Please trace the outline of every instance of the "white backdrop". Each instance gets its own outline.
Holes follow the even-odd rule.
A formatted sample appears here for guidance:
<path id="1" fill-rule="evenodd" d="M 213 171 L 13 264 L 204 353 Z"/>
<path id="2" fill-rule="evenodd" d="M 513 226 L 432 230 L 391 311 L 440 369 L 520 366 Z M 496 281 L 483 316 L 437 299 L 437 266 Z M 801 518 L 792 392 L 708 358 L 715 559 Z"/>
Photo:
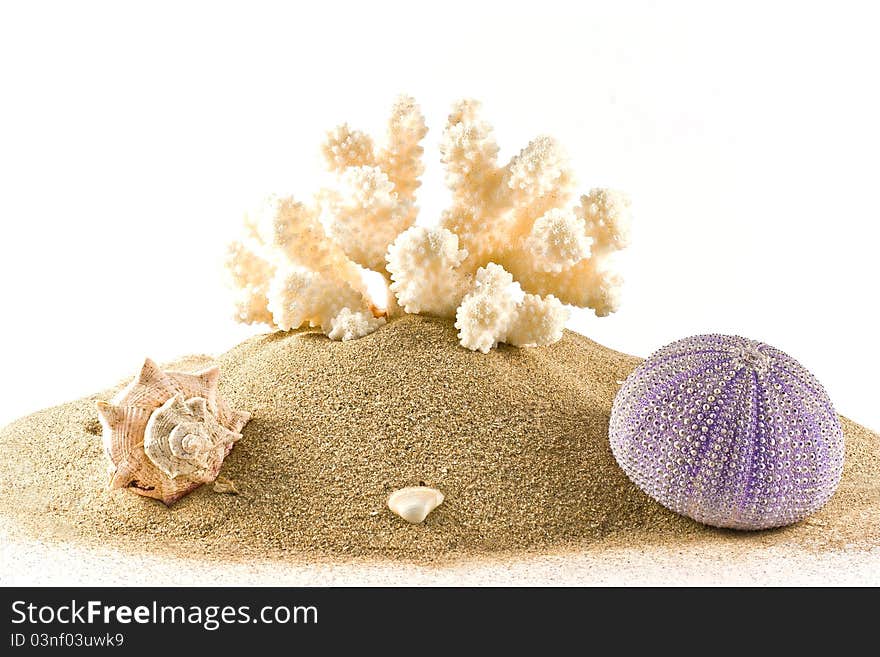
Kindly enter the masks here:
<path id="1" fill-rule="evenodd" d="M 628 190 L 635 204 L 634 244 L 623 263 L 628 280 L 621 312 L 605 320 L 578 311 L 570 326 L 615 349 L 643 355 L 678 337 L 701 332 L 734 332 L 765 341 L 793 354 L 823 381 L 841 413 L 880 429 L 877 395 L 878 155 L 880 151 L 877 18 L 869 4 L 748 3 L 553 3 L 530 3 L 278 3 L 73 3 L 11 2 L 0 4 L 0 227 L 3 330 L 0 421 L 95 391 L 134 371 L 145 354 L 161 360 L 192 352 L 221 353 L 255 330 L 234 324 L 220 269 L 225 244 L 238 233 L 242 212 L 267 191 L 310 194 L 321 166 L 317 151 L 324 131 L 342 120 L 376 133 L 396 93 L 415 94 L 429 122 L 421 221 L 433 220 L 446 202 L 436 144 L 451 102 L 464 95 L 480 98 L 506 158 L 539 133 L 554 134 L 571 155 L 582 190 L 601 184 Z"/>

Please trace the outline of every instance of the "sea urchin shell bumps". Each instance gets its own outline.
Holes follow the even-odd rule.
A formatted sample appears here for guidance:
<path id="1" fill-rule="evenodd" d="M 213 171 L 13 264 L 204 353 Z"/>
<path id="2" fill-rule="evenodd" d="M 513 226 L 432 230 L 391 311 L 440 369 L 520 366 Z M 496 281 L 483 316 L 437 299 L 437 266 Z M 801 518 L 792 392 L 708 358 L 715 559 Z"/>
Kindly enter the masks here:
<path id="1" fill-rule="evenodd" d="M 177 372 L 163 372 L 150 358 L 146 360 L 138 376 L 109 402 L 99 400 L 96 405 L 103 432 L 104 450 L 111 467 L 110 489 L 127 488 L 141 495 L 158 499 L 170 505 L 199 486 L 216 478 L 225 457 L 241 437 L 241 430 L 250 418 L 249 413 L 232 409 L 217 393 L 219 369 L 215 367 L 193 374 Z"/>
<path id="2" fill-rule="evenodd" d="M 822 507 L 836 489 L 842 473 L 844 454 L 843 436 L 837 416 L 823 387 L 809 372 L 787 354 L 768 345 L 736 336 L 702 335 L 679 340 L 657 351 L 628 377 L 614 400 L 609 431 L 611 447 L 617 462 L 638 487 L 667 508 L 709 525 L 742 529 L 763 529 L 796 523 Z"/>

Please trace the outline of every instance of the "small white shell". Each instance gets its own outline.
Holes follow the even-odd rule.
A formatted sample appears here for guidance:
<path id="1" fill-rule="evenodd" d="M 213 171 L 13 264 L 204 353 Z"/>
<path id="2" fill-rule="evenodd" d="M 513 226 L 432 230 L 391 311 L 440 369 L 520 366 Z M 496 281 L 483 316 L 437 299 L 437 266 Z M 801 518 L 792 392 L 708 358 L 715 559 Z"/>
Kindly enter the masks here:
<path id="1" fill-rule="evenodd" d="M 421 486 L 403 488 L 392 493 L 388 500 L 388 506 L 390 510 L 408 522 L 416 524 L 423 522 L 432 511 L 443 502 L 444 496 L 442 492 L 433 488 Z"/>

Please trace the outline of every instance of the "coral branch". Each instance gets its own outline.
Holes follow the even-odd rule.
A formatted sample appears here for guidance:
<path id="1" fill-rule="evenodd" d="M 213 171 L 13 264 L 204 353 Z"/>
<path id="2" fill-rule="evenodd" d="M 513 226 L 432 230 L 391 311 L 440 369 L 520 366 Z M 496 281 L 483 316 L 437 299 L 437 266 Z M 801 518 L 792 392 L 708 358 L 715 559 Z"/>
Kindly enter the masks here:
<path id="1" fill-rule="evenodd" d="M 560 147 L 549 137 L 538 137 L 501 169 L 496 164 L 497 147 L 491 136 L 491 127 L 479 117 L 479 104 L 465 100 L 456 106 L 445 130 L 441 149 L 454 204 L 442 219 L 442 225 L 458 235 L 462 245 L 470 254 L 463 268 L 471 272 L 491 262 L 502 264 L 528 293 L 554 295 L 563 303 L 594 309 L 597 315 L 604 316 L 617 309 L 621 278 L 612 271 L 608 256 L 628 245 L 629 203 L 621 193 L 609 190 L 595 189 L 581 198 L 581 205 L 571 211 L 562 207 L 569 202 L 573 178 Z"/>
<path id="2" fill-rule="evenodd" d="M 568 312 L 559 300 L 551 295 L 543 298 L 532 294 L 525 294 L 521 303 L 517 306 L 508 328 L 505 342 L 515 346 L 545 346 L 556 342 L 561 339 L 565 323 L 568 317 Z"/>
<path id="3" fill-rule="evenodd" d="M 465 296 L 457 311 L 455 327 L 459 329 L 459 337 L 463 346 L 486 353 L 499 343 L 504 342 L 518 346 L 538 346 L 550 344 L 560 339 L 568 313 L 559 301 L 550 295 L 545 299 L 527 293 L 520 302 L 516 302 L 516 287 L 512 275 L 499 265 L 491 263 L 477 271 L 475 288 Z"/>
<path id="4" fill-rule="evenodd" d="M 391 288 L 405 312 L 413 314 L 421 313 L 443 317 L 454 317 L 456 309 L 465 293 L 468 277 L 459 272 L 458 268 L 467 256 L 467 251 L 459 249 L 459 238 L 450 231 L 443 228 L 428 228 L 415 226 L 402 233 L 389 248 L 387 262 L 392 281 Z"/>
<path id="5" fill-rule="evenodd" d="M 268 288 L 275 271 L 275 267 L 244 242 L 236 241 L 230 244 L 227 254 L 226 268 L 230 275 L 231 283 L 235 290 L 234 302 L 236 310 L 235 316 L 238 321 L 249 324 L 260 323 L 272 324 L 273 320 L 268 308 Z"/>
<path id="6" fill-rule="evenodd" d="M 622 282 L 620 276 L 611 268 L 610 257 L 613 253 L 627 246 L 629 239 L 629 202 L 622 193 L 611 190 L 595 189 L 581 198 L 581 204 L 575 208 L 574 215 L 583 225 L 583 236 L 591 242 L 590 255 L 567 267 L 547 269 L 541 265 L 542 259 L 531 258 L 517 250 L 513 250 L 501 260 L 527 291 L 542 295 L 553 294 L 564 303 L 593 309 L 598 317 L 605 316 L 617 310 Z M 534 252 L 534 245 L 527 240 L 523 245 Z"/>
<path id="7" fill-rule="evenodd" d="M 328 335 L 334 331 L 334 321 L 344 308 L 373 317 L 373 307 L 366 290 L 362 275 L 363 269 L 347 257 L 342 248 L 328 236 L 319 220 L 319 210 L 289 197 L 270 197 L 246 218 L 246 238 L 229 246 L 227 266 L 235 292 L 237 319 L 249 323 L 265 323 L 283 330 L 289 330 L 303 325 L 318 326 Z M 351 335 L 359 330 L 372 331 L 378 324 L 374 321 L 360 323 L 339 335 Z"/>
<path id="8" fill-rule="evenodd" d="M 341 171 L 348 167 L 367 166 L 375 166 L 374 146 L 372 138 L 360 131 L 354 130 L 346 123 L 328 132 L 322 150 L 329 169 L 333 171 Z"/>
<path id="9" fill-rule="evenodd" d="M 423 150 L 420 144 L 427 131 L 423 117 L 413 98 L 402 95 L 394 104 L 389 122 L 385 144 L 377 150 L 370 136 L 344 125 L 329 133 L 323 149 L 329 169 L 340 174 L 339 190 L 327 190 L 332 218 L 331 232 L 352 259 L 367 268 L 384 273 L 386 250 L 396 236 L 415 222 L 418 211 L 415 201 L 415 191 L 420 185 L 419 177 L 424 169 L 421 159 Z"/>
<path id="10" fill-rule="evenodd" d="M 363 288 L 360 270 L 356 264 L 349 259 L 339 244 L 329 239 L 325 230 L 319 219 L 320 212 L 317 208 L 295 201 L 292 197 L 270 198 L 264 207 L 269 213 L 259 223 L 271 225 L 272 244 L 288 263 L 314 272 L 329 273 L 359 290 Z"/>
<path id="11" fill-rule="evenodd" d="M 366 311 L 353 312 L 349 307 L 344 307 L 331 319 L 331 331 L 327 334 L 330 339 L 345 341 L 356 339 L 364 336 L 372 332 L 385 323 L 385 317 L 377 317 Z"/>
<path id="12" fill-rule="evenodd" d="M 400 96 L 394 104 L 387 132 L 386 143 L 377 157 L 378 167 L 385 172 L 393 184 L 400 201 L 410 206 L 414 217 L 416 212 L 415 203 L 415 191 L 421 184 L 419 179 L 424 171 L 422 157 L 424 150 L 420 143 L 427 133 L 424 117 L 414 99 L 408 96 Z"/>
<path id="13" fill-rule="evenodd" d="M 573 176 L 568 166 L 567 159 L 558 143 L 550 137 L 542 136 L 532 141 L 506 166 L 504 179 L 506 202 L 513 212 L 513 231 L 518 234 L 524 233 L 534 220 L 549 210 L 564 205 L 569 202 L 573 185 Z"/>
<path id="14" fill-rule="evenodd" d="M 528 235 L 524 238 L 523 250 L 531 255 L 537 268 L 547 272 L 560 272 L 589 256 L 592 239 L 586 235 L 586 223 L 573 213 L 557 209 L 550 209 L 534 222 Z"/>
<path id="15" fill-rule="evenodd" d="M 388 176 L 378 167 L 348 167 L 342 174 L 341 189 L 328 194 L 330 209 L 333 219 L 331 230 L 332 235 L 348 257 L 360 265 L 375 271 L 383 271 L 385 267 L 385 257 L 388 247 L 399 234 L 411 225 L 412 219 L 409 215 L 409 207 L 401 203 Z"/>
<path id="16" fill-rule="evenodd" d="M 341 279 L 336 278 L 329 272 L 316 272 L 293 268 L 280 270 L 272 280 L 269 293 L 269 308 L 278 327 L 282 330 L 294 329 L 304 325 L 321 327 L 328 336 L 334 329 L 334 321 L 339 322 L 338 317 L 344 310 L 372 315 L 369 303 L 363 294 Z M 354 337 L 361 337 L 375 328 L 372 324 L 362 325 L 366 332 Z"/>
<path id="17" fill-rule="evenodd" d="M 491 263 L 476 272 L 476 288 L 465 296 L 457 311 L 455 327 L 459 329 L 459 337 L 464 347 L 486 353 L 505 339 L 516 304 L 509 290 L 513 283 L 513 277 L 500 266 Z"/>
<path id="18" fill-rule="evenodd" d="M 486 214 L 496 207 L 498 189 L 503 178 L 503 173 L 497 166 L 498 147 L 494 139 L 492 126 L 479 118 L 480 102 L 473 100 L 463 100 L 454 105 L 440 144 L 441 162 L 446 165 L 446 182 L 452 194 L 453 208 L 466 208 L 477 214 Z"/>

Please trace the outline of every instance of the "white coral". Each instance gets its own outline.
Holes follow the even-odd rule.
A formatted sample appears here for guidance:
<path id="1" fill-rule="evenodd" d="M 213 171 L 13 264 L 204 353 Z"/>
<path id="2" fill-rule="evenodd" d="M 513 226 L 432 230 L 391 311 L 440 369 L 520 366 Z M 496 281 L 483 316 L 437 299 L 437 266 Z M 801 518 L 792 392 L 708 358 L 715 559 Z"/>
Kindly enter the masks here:
<path id="1" fill-rule="evenodd" d="M 543 346 L 560 340 L 567 316 L 567 312 L 559 301 L 551 296 L 545 299 L 527 293 L 520 302 L 516 301 L 516 286 L 512 276 L 500 265 L 490 263 L 477 271 L 474 289 L 464 297 L 457 311 L 455 326 L 459 331 L 461 345 L 469 349 L 486 353 L 501 342 L 519 346 Z"/>
<path id="2" fill-rule="evenodd" d="M 349 307 L 343 307 L 331 321 L 331 329 L 327 336 L 333 340 L 347 341 L 360 338 L 374 331 L 385 323 L 385 317 L 376 317 L 371 313 L 364 311 L 353 312 Z"/>
<path id="3" fill-rule="evenodd" d="M 509 202 L 521 214 L 536 216 L 543 213 L 545 207 L 556 207 L 567 198 L 573 185 L 572 175 L 566 157 L 558 143 L 550 136 L 541 136 L 528 144 L 507 166 L 505 172 L 505 182 L 509 192 Z"/>
<path id="4" fill-rule="evenodd" d="M 545 271 L 559 272 L 588 257 L 592 240 L 586 233 L 586 223 L 572 212 L 558 209 L 551 209 L 536 220 L 524 242 L 524 250 L 532 253 L 536 266 Z"/>
<path id="5" fill-rule="evenodd" d="M 423 149 L 421 142 L 427 132 L 424 118 L 414 99 L 408 96 L 400 96 L 394 104 L 388 127 L 385 144 L 377 156 L 377 164 L 388 176 L 395 186 L 395 190 L 402 201 L 413 205 L 412 210 L 415 217 L 414 197 L 415 191 L 421 184 L 419 179 L 425 169 L 422 161 Z"/>
<path id="6" fill-rule="evenodd" d="M 467 251 L 460 249 L 458 237 L 447 229 L 415 226 L 400 234 L 389 248 L 387 256 L 387 267 L 392 279 L 391 289 L 405 312 L 415 314 L 420 313 L 442 317 L 453 317 L 466 289 L 467 277 L 457 270 L 467 255 Z"/>
<path id="7" fill-rule="evenodd" d="M 414 223 L 418 210 L 415 201 L 415 193 L 420 184 L 419 178 L 424 170 L 421 158 L 423 153 L 421 142 L 427 131 L 424 118 L 414 99 L 408 96 L 400 96 L 393 105 L 384 143 L 380 149 L 376 147 L 372 138 L 362 132 L 352 129 L 346 124 L 329 133 L 323 148 L 328 167 L 344 177 L 349 169 L 367 167 L 383 174 L 392 187 L 388 187 L 376 178 L 374 184 L 377 193 L 386 197 L 376 203 L 381 206 L 396 206 L 393 210 L 389 207 L 386 212 L 395 212 L 394 227 L 400 232 Z M 381 252 L 382 256 L 397 233 L 389 236 L 391 229 L 386 223 L 386 214 L 366 212 L 360 219 L 360 241 L 369 243 L 368 252 Z M 381 271 L 384 267 L 384 261 L 381 257 L 370 261 Z M 375 269 L 372 265 L 355 258 L 360 264 Z M 394 194 L 393 204 L 387 197 L 390 192 Z M 347 227 L 340 227 L 340 231 L 345 231 Z M 334 222 L 341 221 L 336 216 Z"/>
<path id="8" fill-rule="evenodd" d="M 595 243 L 594 251 L 603 255 L 629 246 L 631 221 L 630 208 L 630 202 L 627 196 L 618 190 L 602 189 L 592 189 L 589 194 L 581 197 L 581 203 L 576 209 L 577 215 L 585 220 L 587 233 Z"/>
<path id="9" fill-rule="evenodd" d="M 349 285 L 327 273 L 320 273 L 294 268 L 287 268 L 279 271 L 271 282 L 269 296 L 269 308 L 278 327 L 282 330 L 291 330 L 305 325 L 322 328 L 328 336 L 333 327 L 331 322 L 345 307 L 358 312 L 370 310 L 363 295 Z"/>
<path id="10" fill-rule="evenodd" d="M 385 257 L 388 247 L 400 233 L 412 224 L 408 206 L 400 203 L 394 186 L 387 174 L 377 167 L 357 166 L 344 169 L 339 189 L 327 195 L 330 200 L 330 211 L 333 217 L 331 232 L 336 241 L 353 261 L 369 269 L 381 272 L 385 266 Z"/>
<path id="11" fill-rule="evenodd" d="M 581 197 L 581 203 L 574 211 L 575 215 L 584 222 L 585 236 L 591 240 L 590 256 L 558 271 L 547 271 L 535 258 L 511 256 L 502 260 L 526 290 L 540 295 L 554 294 L 564 303 L 593 309 L 597 316 L 606 316 L 619 308 L 622 279 L 612 266 L 612 258 L 615 253 L 628 245 L 630 219 L 629 202 L 625 195 L 614 190 L 596 189 Z"/>
<path id="12" fill-rule="evenodd" d="M 258 220 L 265 233 L 267 223 L 271 232 L 271 244 L 276 250 L 276 256 L 281 256 L 285 262 L 311 271 L 327 273 L 359 290 L 363 290 L 363 285 L 360 267 L 349 258 L 339 244 L 329 238 L 319 219 L 320 213 L 319 208 L 295 201 L 292 197 L 272 197 L 264 206 L 268 211 L 268 216 Z"/>
<path id="13" fill-rule="evenodd" d="M 508 327 L 507 335 L 504 341 L 515 346 L 545 346 L 556 342 L 561 338 L 568 316 L 568 312 L 561 302 L 553 296 L 542 297 L 526 293 L 517 307 Z"/>
<path id="14" fill-rule="evenodd" d="M 417 213 L 415 194 L 423 168 L 421 142 L 426 132 L 423 116 L 412 98 L 404 96 L 396 101 L 389 120 L 385 142 L 378 148 L 371 137 L 344 124 L 329 133 L 322 149 L 329 169 L 340 174 L 337 188 L 318 192 L 311 203 L 298 202 L 291 197 L 271 197 L 246 218 L 245 238 L 230 245 L 227 267 L 234 292 L 237 320 L 250 323 L 265 323 L 286 331 L 303 325 L 318 326 L 332 339 L 343 340 L 358 338 L 376 329 L 383 321 L 368 292 L 364 276 L 367 270 L 377 271 L 387 279 L 386 254 L 395 238 L 413 224 Z M 330 215 L 327 228 L 322 222 L 322 213 Z"/>
<path id="15" fill-rule="evenodd" d="M 497 167 L 496 160 L 499 149 L 494 139 L 492 126 L 479 118 L 480 104 L 477 100 L 463 100 L 455 105 L 448 119 L 448 125 L 443 134 L 440 146 L 441 160 L 446 166 L 446 182 L 452 194 L 454 206 L 462 206 L 477 209 L 491 208 L 494 204 L 494 196 L 501 179 L 501 173 Z"/>
<path id="16" fill-rule="evenodd" d="M 249 323 L 266 323 L 285 331 L 305 325 L 320 327 L 327 335 L 333 330 L 332 321 L 343 307 L 372 314 L 372 305 L 362 277 L 362 268 L 348 257 L 339 245 L 329 239 L 320 221 L 317 207 L 298 202 L 290 197 L 270 196 L 245 218 L 247 230 L 244 239 L 230 245 L 227 260 L 227 269 L 235 290 L 236 316 L 241 321 Z"/>
<path id="17" fill-rule="evenodd" d="M 475 288 L 465 296 L 456 313 L 455 327 L 459 329 L 459 336 L 462 346 L 485 353 L 505 340 L 516 304 L 510 289 L 513 284 L 513 278 L 504 268 L 490 262 L 486 267 L 481 268 L 476 272 Z"/>
<path id="18" fill-rule="evenodd" d="M 571 194 L 573 177 L 560 147 L 550 137 L 540 137 L 529 144 L 505 166 L 498 166 L 495 160 L 497 149 L 489 126 L 479 115 L 479 105 L 471 101 L 462 101 L 450 116 L 441 147 L 454 206 L 444 213 L 442 225 L 456 233 L 469 256 L 463 268 L 473 271 L 489 262 L 502 263 L 527 293 L 556 296 L 562 303 L 593 308 L 600 317 L 616 309 L 621 280 L 611 267 L 610 255 L 628 244 L 629 203 L 620 192 L 597 189 L 582 197 L 580 206 L 571 211 L 565 210 Z M 559 212 L 565 212 L 566 219 L 561 221 Z"/>
<path id="19" fill-rule="evenodd" d="M 454 106 L 439 145 L 452 201 L 436 227 L 414 226 L 417 210 L 415 195 L 423 169 L 421 142 L 426 133 L 424 118 L 413 99 L 403 95 L 394 104 L 384 139 L 379 141 L 345 124 L 328 133 L 322 149 L 329 169 L 337 175 L 337 185 L 320 191 L 311 204 L 275 196 L 247 219 L 246 237 L 230 246 L 227 264 L 235 290 L 236 314 L 241 322 L 265 322 L 284 330 L 304 325 L 319 326 L 333 340 L 351 340 L 375 330 L 388 314 L 402 311 L 455 318 L 463 346 L 485 352 L 500 342 L 521 346 L 550 344 L 560 338 L 567 313 L 564 304 L 592 308 L 599 317 L 615 311 L 619 303 L 621 279 L 612 266 L 614 254 L 629 244 L 629 202 L 621 192 L 595 188 L 571 208 L 573 177 L 564 153 L 552 137 L 537 137 L 505 164 L 498 164 L 498 148 L 491 125 L 481 117 L 479 102 L 465 99 Z M 390 301 L 373 303 L 364 281 L 368 269 L 384 276 Z"/>
<path id="20" fill-rule="evenodd" d="M 346 123 L 328 132 L 322 150 L 330 170 L 343 171 L 346 167 L 359 166 L 371 166 L 375 165 L 373 140 L 370 136 L 358 130 L 354 130 Z"/>
<path id="21" fill-rule="evenodd" d="M 226 264 L 233 287 L 235 289 L 234 300 L 236 311 L 235 316 L 238 321 L 249 324 L 258 323 L 272 323 L 272 316 L 268 308 L 268 293 L 269 283 L 274 275 L 274 266 L 263 257 L 251 246 L 241 241 L 236 241 L 229 245 Z"/>

